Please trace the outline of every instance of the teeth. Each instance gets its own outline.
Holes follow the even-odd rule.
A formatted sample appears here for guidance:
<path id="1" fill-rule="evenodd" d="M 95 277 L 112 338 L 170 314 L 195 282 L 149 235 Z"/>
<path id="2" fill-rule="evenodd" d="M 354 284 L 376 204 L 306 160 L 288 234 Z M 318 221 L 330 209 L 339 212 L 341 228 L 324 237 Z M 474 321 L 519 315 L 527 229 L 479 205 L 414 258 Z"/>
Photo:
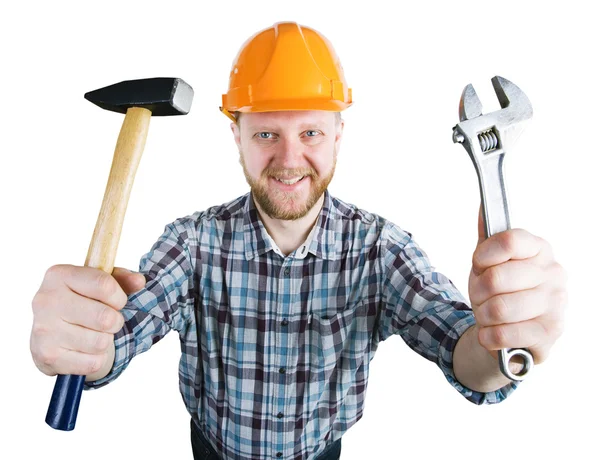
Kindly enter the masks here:
<path id="1" fill-rule="evenodd" d="M 306 176 L 301 176 L 301 177 L 289 180 L 286 180 L 277 178 L 277 180 L 287 185 L 291 185 L 296 183 L 305 177 Z"/>

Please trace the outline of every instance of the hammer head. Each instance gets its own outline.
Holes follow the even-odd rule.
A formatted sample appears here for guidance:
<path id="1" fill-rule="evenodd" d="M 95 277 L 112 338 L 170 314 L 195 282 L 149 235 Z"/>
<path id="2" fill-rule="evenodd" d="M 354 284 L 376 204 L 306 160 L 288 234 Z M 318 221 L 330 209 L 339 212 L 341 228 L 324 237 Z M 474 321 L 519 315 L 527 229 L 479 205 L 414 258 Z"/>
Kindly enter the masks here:
<path id="1" fill-rule="evenodd" d="M 150 78 L 124 81 L 89 92 L 84 95 L 86 99 L 104 109 L 121 113 L 126 113 L 129 107 L 141 107 L 150 110 L 154 116 L 184 115 L 189 112 L 194 94 L 191 86 L 181 79 L 175 78 Z"/>

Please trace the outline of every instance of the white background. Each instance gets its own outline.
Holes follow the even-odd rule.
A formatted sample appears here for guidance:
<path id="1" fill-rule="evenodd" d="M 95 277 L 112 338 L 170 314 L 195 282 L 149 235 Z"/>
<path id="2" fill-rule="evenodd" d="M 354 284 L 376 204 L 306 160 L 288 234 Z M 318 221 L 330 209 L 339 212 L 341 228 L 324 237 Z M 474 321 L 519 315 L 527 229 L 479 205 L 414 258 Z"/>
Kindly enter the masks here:
<path id="1" fill-rule="evenodd" d="M 516 83 L 531 99 L 535 117 L 505 161 L 513 224 L 551 241 L 557 260 L 568 270 L 570 300 L 566 330 L 546 363 L 540 365 L 516 393 L 500 405 L 479 407 L 470 403 L 449 386 L 435 365 L 414 354 L 397 336 L 382 344 L 373 363 L 364 418 L 344 435 L 342 459 L 385 458 L 430 458 L 469 459 L 594 457 L 598 424 L 597 370 L 598 284 L 597 204 L 599 79 L 597 14 L 584 2 L 464 2 L 227 1 L 222 3 L 129 1 L 77 2 L 5 2 L 0 8 L 1 124 L 1 281 L 3 310 L 0 457 L 64 459 L 149 458 L 191 458 L 189 419 L 177 388 L 178 336 L 173 333 L 135 361 L 116 382 L 98 391 L 84 393 L 76 429 L 68 433 L 53 431 L 43 422 L 55 380 L 38 372 L 30 356 L 31 301 L 48 267 L 58 263 L 82 264 L 96 221 L 122 116 L 97 108 L 82 98 L 85 92 L 123 80 L 160 76 L 182 77 L 195 88 L 195 100 L 189 116 L 154 119 L 132 193 L 116 263 L 135 270 L 140 259 L 171 220 L 233 199 L 247 191 L 227 118 L 218 111 L 234 57 L 245 39 L 278 21 L 292 20 L 317 29 L 332 41 L 343 64 L 356 103 L 344 113 L 346 126 L 336 174 L 329 190 L 337 197 L 388 218 L 413 234 L 435 265 L 467 295 L 467 280 L 476 239 L 479 194 L 475 170 L 465 150 L 450 140 L 462 88 L 473 82 L 487 113 L 499 108 L 489 79 L 498 74 Z"/>

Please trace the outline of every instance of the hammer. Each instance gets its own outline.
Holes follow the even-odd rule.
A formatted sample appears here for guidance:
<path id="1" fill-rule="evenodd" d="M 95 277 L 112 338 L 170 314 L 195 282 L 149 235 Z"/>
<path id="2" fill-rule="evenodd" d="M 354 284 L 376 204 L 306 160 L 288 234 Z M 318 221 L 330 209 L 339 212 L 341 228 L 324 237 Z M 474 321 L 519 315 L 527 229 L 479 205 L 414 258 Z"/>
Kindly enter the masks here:
<path id="1" fill-rule="evenodd" d="M 193 97 L 193 88 L 181 79 L 173 78 L 153 78 L 125 81 L 89 92 L 84 95 L 86 99 L 104 109 L 126 114 L 118 138 L 111 168 L 102 204 L 84 266 L 98 268 L 109 274 L 112 273 L 123 222 L 136 171 L 144 149 L 151 116 L 185 115 L 189 112 Z M 58 375 L 46 417 L 46 423 L 52 428 L 69 432 L 74 429 L 85 378 L 81 375 Z"/>

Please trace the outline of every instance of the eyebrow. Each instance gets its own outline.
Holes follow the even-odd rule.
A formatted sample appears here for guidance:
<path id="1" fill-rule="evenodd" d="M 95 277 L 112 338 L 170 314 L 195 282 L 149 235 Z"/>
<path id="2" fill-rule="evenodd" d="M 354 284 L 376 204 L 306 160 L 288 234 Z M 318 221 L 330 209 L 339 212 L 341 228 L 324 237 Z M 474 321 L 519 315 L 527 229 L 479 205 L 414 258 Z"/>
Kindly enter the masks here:
<path id="1" fill-rule="evenodd" d="M 249 129 L 255 131 L 277 131 L 281 128 L 276 126 L 263 124 L 258 124 L 260 125 L 249 126 Z M 325 128 L 326 122 L 313 122 L 309 123 L 303 123 L 298 126 L 300 130 L 308 129 L 312 129 L 316 128 L 323 129 Z"/>

